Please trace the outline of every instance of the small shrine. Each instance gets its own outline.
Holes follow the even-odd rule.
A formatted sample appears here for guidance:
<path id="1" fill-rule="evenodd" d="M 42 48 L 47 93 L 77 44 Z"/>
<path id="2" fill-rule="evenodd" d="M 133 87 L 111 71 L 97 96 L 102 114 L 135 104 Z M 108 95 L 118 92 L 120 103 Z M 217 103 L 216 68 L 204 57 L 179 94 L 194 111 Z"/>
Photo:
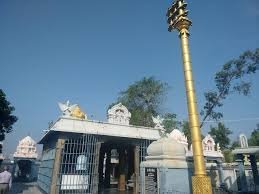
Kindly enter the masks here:
<path id="1" fill-rule="evenodd" d="M 26 136 L 25 138 L 20 141 L 19 142 L 18 147 L 17 145 L 16 151 L 13 155 L 14 158 L 27 158 L 36 159 L 38 156 L 36 147 L 36 143 L 30 136 Z"/>
<path id="2" fill-rule="evenodd" d="M 19 143 L 14 154 L 13 153 L 14 162 L 13 171 L 15 180 L 24 181 L 32 181 L 36 180 L 37 176 L 37 168 L 36 162 L 38 155 L 36 146 L 36 142 L 29 136 L 26 136 L 26 137 L 19 141 Z"/>

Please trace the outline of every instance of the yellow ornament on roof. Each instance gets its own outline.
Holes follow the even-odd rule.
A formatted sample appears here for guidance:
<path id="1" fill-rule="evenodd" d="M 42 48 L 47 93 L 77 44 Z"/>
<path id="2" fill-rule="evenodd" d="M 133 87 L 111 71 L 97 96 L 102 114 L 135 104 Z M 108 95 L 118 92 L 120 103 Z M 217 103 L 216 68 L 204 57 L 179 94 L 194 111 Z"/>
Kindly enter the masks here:
<path id="1" fill-rule="evenodd" d="M 86 114 L 82 111 L 81 110 L 79 106 L 77 106 L 72 110 L 70 115 L 73 117 L 81 119 L 86 119 Z"/>

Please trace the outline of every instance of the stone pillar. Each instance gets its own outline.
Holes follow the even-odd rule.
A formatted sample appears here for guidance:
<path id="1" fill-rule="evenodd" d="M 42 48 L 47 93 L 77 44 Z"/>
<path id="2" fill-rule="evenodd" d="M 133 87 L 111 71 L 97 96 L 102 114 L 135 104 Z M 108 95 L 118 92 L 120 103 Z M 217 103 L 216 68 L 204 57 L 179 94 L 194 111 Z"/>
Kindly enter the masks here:
<path id="1" fill-rule="evenodd" d="M 100 157 L 99 162 L 100 162 L 98 171 L 99 175 L 99 186 L 100 188 L 103 187 L 103 168 L 104 158 L 104 154 L 105 154 L 102 148 L 100 150 Z"/>
<path id="2" fill-rule="evenodd" d="M 125 188 L 126 184 L 125 168 L 125 149 L 121 148 L 120 150 L 119 148 L 119 174 L 118 189 L 120 191 L 125 191 L 126 187 Z"/>
<path id="3" fill-rule="evenodd" d="M 242 192 L 246 192 L 248 190 L 247 188 L 247 184 L 245 172 L 244 165 L 244 156 L 242 154 L 238 154 L 237 157 L 236 162 L 238 163 L 239 171 L 240 180 L 241 186 L 241 190 Z"/>
<path id="4" fill-rule="evenodd" d="M 56 149 L 54 163 L 53 167 L 51 183 L 50 192 L 52 194 L 58 194 L 59 192 L 58 188 L 57 190 L 57 185 L 58 177 L 60 170 L 60 164 L 62 159 L 61 156 L 62 152 L 62 148 L 64 147 L 65 140 L 63 139 L 58 139 L 56 145 Z"/>
<path id="5" fill-rule="evenodd" d="M 249 157 L 251 165 L 253 176 L 255 187 L 255 191 L 258 191 L 259 183 L 258 171 L 256 161 L 256 156 L 254 155 L 250 155 L 250 157 Z"/>
<path id="6" fill-rule="evenodd" d="M 224 175 L 223 167 L 222 160 L 217 160 L 216 163 L 217 161 L 217 165 L 219 177 L 220 186 L 221 188 L 225 188 Z"/>
<path id="7" fill-rule="evenodd" d="M 140 148 L 139 146 L 135 146 L 134 151 L 134 176 L 135 174 L 134 179 L 134 181 L 133 194 L 138 194 L 139 192 L 139 174 L 140 170 L 139 166 L 140 168 L 139 152 Z"/>

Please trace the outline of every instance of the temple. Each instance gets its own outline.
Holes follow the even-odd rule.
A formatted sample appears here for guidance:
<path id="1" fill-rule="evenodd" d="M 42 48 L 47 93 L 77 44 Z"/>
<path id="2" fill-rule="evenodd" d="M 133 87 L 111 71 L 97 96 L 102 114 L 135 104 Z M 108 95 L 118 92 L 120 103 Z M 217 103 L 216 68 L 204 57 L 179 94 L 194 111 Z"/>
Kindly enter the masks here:
<path id="1" fill-rule="evenodd" d="M 26 136 L 26 137 L 19 141 L 19 143 L 14 154 L 13 153 L 14 164 L 13 166 L 14 178 L 23 181 L 31 181 L 36 180 L 37 176 L 37 171 L 38 171 L 36 163 L 36 160 L 38 156 L 36 145 L 37 145 L 35 141 L 29 136 Z"/>
<path id="2" fill-rule="evenodd" d="M 154 128 L 130 125 L 131 114 L 123 104 L 119 103 L 110 108 L 107 112 L 107 122 L 89 120 L 86 113 L 82 112 L 79 105 L 67 103 L 59 103 L 61 115 L 45 132 L 39 143 L 43 145 L 42 159 L 38 175 L 38 184 L 41 189 L 47 193 L 92 193 L 104 193 L 108 190 L 115 190 L 115 192 L 131 190 L 131 193 L 139 193 L 144 184 L 140 175 L 142 163 L 151 158 L 160 158 L 162 162 L 170 158 L 174 158 L 176 153 L 172 153 L 167 156 L 162 154 L 167 150 L 149 152 L 153 155 L 148 157 L 148 148 L 152 143 L 159 142 L 159 145 L 169 145 L 171 141 L 177 142 L 173 144 L 179 147 L 182 159 L 188 163 L 188 174 L 190 177 L 193 172 L 193 154 L 191 145 L 188 146 L 187 139 L 181 131 L 175 129 L 169 134 L 164 134 L 164 128 L 162 124 L 163 118 L 158 116 L 152 118 L 155 124 Z M 236 166 L 230 167 L 227 165 L 223 164 L 224 158 L 219 145 L 216 144 L 214 140 L 210 135 L 206 135 L 202 142 L 206 163 L 206 167 L 207 171 L 212 178 L 214 187 L 224 187 L 233 190 L 237 190 L 237 183 L 233 184 L 235 178 Z M 161 154 L 156 157 L 155 154 Z M 173 150 L 177 151 L 174 147 Z M 227 178 L 224 174 L 228 175 Z"/>

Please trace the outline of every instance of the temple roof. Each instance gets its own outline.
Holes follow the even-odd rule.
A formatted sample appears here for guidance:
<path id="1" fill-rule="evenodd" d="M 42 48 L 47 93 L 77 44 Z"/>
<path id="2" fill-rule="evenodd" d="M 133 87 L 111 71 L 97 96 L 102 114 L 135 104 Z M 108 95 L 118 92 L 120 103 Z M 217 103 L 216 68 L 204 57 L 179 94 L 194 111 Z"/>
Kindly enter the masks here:
<path id="1" fill-rule="evenodd" d="M 15 157 L 13 158 L 34 158 L 36 159 L 38 155 L 37 152 L 36 146 L 36 142 L 29 136 L 26 136 L 26 137 L 19 141 L 19 143 L 16 149 L 16 151 L 13 156 Z"/>
<path id="2" fill-rule="evenodd" d="M 46 133 L 41 139 L 39 143 L 42 143 L 50 137 L 53 132 L 67 132 L 78 133 L 98 135 L 106 136 L 121 137 L 139 139 L 143 139 L 156 140 L 160 138 L 159 130 L 152 128 L 136 126 L 128 125 L 126 124 L 110 123 L 98 121 L 84 120 L 73 119 L 75 118 L 60 117 L 47 131 Z"/>
<path id="3" fill-rule="evenodd" d="M 237 148 L 232 151 L 233 154 L 259 154 L 259 146 L 254 146 L 252 147 L 253 146 L 246 148 Z"/>

